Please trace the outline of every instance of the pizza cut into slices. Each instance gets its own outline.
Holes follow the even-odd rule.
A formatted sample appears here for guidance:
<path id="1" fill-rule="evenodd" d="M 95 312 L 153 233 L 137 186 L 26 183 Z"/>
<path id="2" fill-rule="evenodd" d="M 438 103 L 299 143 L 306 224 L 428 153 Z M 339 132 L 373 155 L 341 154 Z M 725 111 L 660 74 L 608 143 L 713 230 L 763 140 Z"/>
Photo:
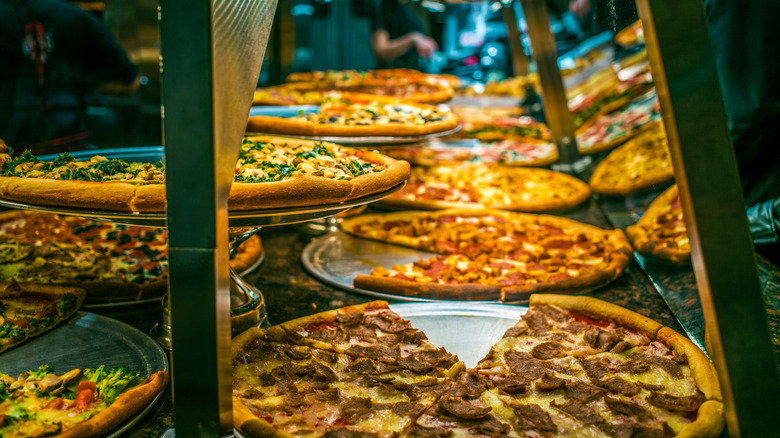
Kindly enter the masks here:
<path id="1" fill-rule="evenodd" d="M 544 169 L 474 164 L 461 164 L 414 168 L 406 185 L 403 189 L 380 201 L 382 205 L 393 207 L 432 210 L 467 207 L 474 208 L 493 208 L 527 212 L 545 212 L 573 208 L 589 199 L 590 190 L 587 184 L 575 177 L 559 172 Z"/>
<path id="2" fill-rule="evenodd" d="M 66 320 L 78 310 L 84 300 L 86 294 L 84 289 L 54 285 L 27 283 L 3 282 L 0 286 L 0 352 L 24 342 L 28 339 L 50 330 L 60 323 Z"/>
<path id="3" fill-rule="evenodd" d="M 588 436 L 596 437 L 665 436 L 716 438 L 724 426 L 722 396 L 714 368 L 702 351 L 684 337 L 646 317 L 609 303 L 586 296 L 532 295 L 527 313 L 496 342 L 476 367 L 467 370 L 455 355 L 431 344 L 422 333 L 380 301 L 310 315 L 266 330 L 250 329 L 232 341 L 234 427 L 250 438 L 273 436 L 334 437 L 555 437 Z"/>
<path id="4" fill-rule="evenodd" d="M 516 138 L 502 140 L 497 142 L 461 145 L 456 143 L 460 141 L 425 144 L 383 149 L 382 152 L 394 158 L 408 161 L 411 165 L 424 166 L 453 165 L 461 163 L 486 164 L 496 163 L 515 166 L 540 167 L 547 166 L 557 161 L 559 157 L 557 147 L 554 143 L 541 140 Z"/>
<path id="5" fill-rule="evenodd" d="M 151 404 L 168 384 L 168 374 L 164 371 L 157 371 L 147 378 L 126 367 L 108 368 L 102 365 L 97 368 L 73 369 L 61 375 L 55 373 L 54 367 L 48 364 L 23 373 L 18 378 L 0 372 L 0 436 L 7 438 L 21 438 L 26 437 L 91 438 L 103 436 Z"/>
<path id="6" fill-rule="evenodd" d="M 406 212 L 366 215 L 344 220 L 341 225 L 343 231 L 356 236 L 420 249 L 441 255 L 404 264 L 377 267 L 367 275 L 357 275 L 353 281 L 354 287 L 398 295 L 440 299 L 514 301 L 527 299 L 529 294 L 544 291 L 564 292 L 582 290 L 602 285 L 618 277 L 629 262 L 632 252 L 622 230 L 607 230 L 559 217 L 517 213 L 495 210 L 455 209 L 436 212 Z"/>
<path id="7" fill-rule="evenodd" d="M 609 150 L 644 131 L 654 128 L 662 123 L 657 97 L 653 93 L 652 97 L 642 96 L 630 102 L 625 106 L 592 119 L 578 128 L 576 132 L 576 140 L 579 151 L 583 154 L 592 154 Z"/>
<path id="8" fill-rule="evenodd" d="M 615 195 L 626 195 L 664 182 L 674 178 L 674 170 L 663 124 L 659 124 L 638 135 L 610 152 L 608 156 L 597 165 L 590 179 L 589 184 L 592 190 L 597 193 Z"/>
<path id="9" fill-rule="evenodd" d="M 690 263 L 691 248 L 683 215 L 677 184 L 670 187 L 662 193 L 653 201 L 637 223 L 626 228 L 626 233 L 633 247 L 641 254 L 671 261 L 675 263 Z"/>
<path id="10" fill-rule="evenodd" d="M 168 264 L 167 234 L 165 229 L 133 226 L 97 221 L 75 216 L 61 216 L 56 214 L 31 211 L 14 210 L 0 213 L 0 254 L 5 254 L 0 260 L 0 281 L 66 285 L 85 289 L 88 293 L 84 303 L 93 304 L 112 302 L 129 302 L 162 297 L 167 290 Z M 254 236 L 239 246 L 236 256 L 231 259 L 231 266 L 238 272 L 242 272 L 254 264 L 261 255 L 262 247 L 259 237 Z"/>
<path id="11" fill-rule="evenodd" d="M 409 164 L 368 150 L 358 150 L 331 143 L 270 137 L 248 137 L 242 142 L 228 201 L 230 210 L 258 210 L 341 203 L 388 190 L 400 184 L 408 177 Z M 163 163 L 139 163 L 97 156 L 80 161 L 66 153 L 53 160 L 45 161 L 27 151 L 14 158 L 0 153 L 0 196 L 7 199 L 31 204 L 126 212 L 165 212 L 165 167 Z"/>
<path id="12" fill-rule="evenodd" d="M 304 136 L 327 136 L 346 137 L 379 136 L 419 136 L 448 131 L 456 128 L 458 123 L 456 116 L 449 111 L 434 106 L 392 97 L 357 93 L 331 92 L 326 95 L 317 112 L 290 117 L 260 116 L 248 117 L 247 132 Z"/>

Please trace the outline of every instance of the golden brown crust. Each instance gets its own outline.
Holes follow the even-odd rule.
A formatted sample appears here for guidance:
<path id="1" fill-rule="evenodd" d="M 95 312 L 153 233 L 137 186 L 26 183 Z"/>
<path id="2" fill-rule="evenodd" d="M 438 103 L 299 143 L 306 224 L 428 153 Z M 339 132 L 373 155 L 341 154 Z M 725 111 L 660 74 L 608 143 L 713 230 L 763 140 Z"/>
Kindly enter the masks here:
<path id="1" fill-rule="evenodd" d="M 353 184 L 348 181 L 343 181 L 316 176 L 302 175 L 296 175 L 291 178 L 282 181 L 255 183 L 233 183 L 230 190 L 229 205 L 230 210 L 250 210 L 279 208 L 297 206 L 322 205 L 342 202 L 347 199 L 353 188 Z"/>
<path id="2" fill-rule="evenodd" d="M 674 248 L 664 245 L 663 246 L 648 233 L 648 229 L 652 228 L 659 215 L 666 213 L 669 207 L 679 195 L 677 184 L 670 187 L 654 199 L 637 223 L 626 228 L 626 233 L 631 244 L 639 253 L 656 257 L 671 261 L 671 262 L 681 264 L 690 262 L 690 250 L 686 251 L 679 248 Z"/>
<path id="3" fill-rule="evenodd" d="M 533 294 L 529 300 L 529 306 L 544 304 L 557 306 L 575 313 L 581 314 L 593 319 L 611 321 L 644 334 L 653 339 L 663 326 L 650 318 L 624 308 L 592 297 L 551 294 Z"/>
<path id="4" fill-rule="evenodd" d="M 717 373 L 713 365 L 703 351 L 688 339 L 675 331 L 667 327 L 663 327 L 658 333 L 656 340 L 674 349 L 677 354 L 686 356 L 694 378 L 699 388 L 708 400 L 713 400 L 722 401 L 722 395 L 718 379 Z"/>
<path id="5" fill-rule="evenodd" d="M 3 189 L 2 196 L 7 199 L 33 204 L 79 208 L 128 212 L 132 211 L 132 202 L 137 186 L 123 182 L 101 182 L 45 179 L 40 178 L 2 177 L 0 185 Z"/>
<path id="6" fill-rule="evenodd" d="M 409 177 L 410 169 L 410 165 L 404 161 L 394 161 L 384 171 L 361 175 L 352 180 L 354 187 L 347 199 L 350 200 L 357 199 L 387 190 L 403 182 Z"/>
<path id="7" fill-rule="evenodd" d="M 475 300 L 496 301 L 501 299 L 501 288 L 498 286 L 478 284 L 451 284 L 425 283 L 387 277 L 382 277 L 367 275 L 357 275 L 353 281 L 353 285 L 358 288 L 374 291 L 388 293 L 395 295 L 433 299 L 452 300 Z"/>
<path id="8" fill-rule="evenodd" d="M 93 417 L 65 431 L 53 438 L 90 438 L 102 436 L 150 404 L 160 392 L 164 390 L 168 383 L 168 373 L 164 371 L 158 371 L 148 378 L 141 384 L 120 395 L 111 405 Z"/>
<path id="9" fill-rule="evenodd" d="M 240 398 L 233 396 L 233 423 L 235 428 L 242 432 L 247 438 L 292 438 L 292 436 L 286 432 L 276 428 L 265 420 L 254 415 Z"/>
<path id="10" fill-rule="evenodd" d="M 696 420 L 683 427 L 674 438 L 690 438 L 715 437 L 720 436 L 725 424 L 724 407 L 722 402 L 714 400 L 707 400 L 698 408 Z"/>
<path id="11" fill-rule="evenodd" d="M 242 243 L 239 247 L 234 257 L 230 258 L 230 264 L 231 268 L 240 274 L 256 263 L 263 254 L 263 249 L 260 237 L 256 233 Z"/>
<path id="12" fill-rule="evenodd" d="M 166 186 L 163 184 L 153 184 L 149 185 L 138 186 L 132 201 L 132 207 L 133 211 L 144 212 L 158 212 L 165 211 L 166 207 Z"/>

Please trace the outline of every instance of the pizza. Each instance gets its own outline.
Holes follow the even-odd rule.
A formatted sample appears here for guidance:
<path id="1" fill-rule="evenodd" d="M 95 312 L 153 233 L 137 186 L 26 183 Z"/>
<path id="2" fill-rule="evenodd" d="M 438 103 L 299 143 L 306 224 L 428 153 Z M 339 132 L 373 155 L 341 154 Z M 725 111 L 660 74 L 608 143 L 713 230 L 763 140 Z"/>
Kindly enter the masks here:
<path id="1" fill-rule="evenodd" d="M 628 47 L 644 43 L 644 35 L 641 20 L 637 20 L 628 26 L 622 29 L 615 34 L 614 40 L 619 46 Z"/>
<path id="2" fill-rule="evenodd" d="M 462 163 L 497 163 L 511 165 L 534 167 L 541 167 L 549 165 L 557 161 L 559 157 L 557 147 L 554 143 L 542 140 L 517 138 L 519 139 L 506 139 L 497 142 L 459 145 L 457 140 L 449 142 L 432 143 L 392 148 L 383 148 L 382 152 L 394 158 L 408 161 L 411 165 L 424 166 L 451 165 Z"/>
<path id="3" fill-rule="evenodd" d="M 0 287 L 0 353 L 11 347 L 23 343 L 28 339 L 50 330 L 76 312 L 84 300 L 85 294 L 83 289 L 53 285 L 7 282 L 1 282 Z"/>
<path id="4" fill-rule="evenodd" d="M 671 157 L 663 124 L 659 124 L 629 140 L 624 144 L 611 151 L 607 157 L 598 163 L 590 179 L 589 184 L 592 190 L 597 193 L 615 195 L 625 195 L 673 179 L 674 173 Z"/>
<path id="5" fill-rule="evenodd" d="M 655 127 L 662 123 L 657 99 L 654 95 L 652 98 L 641 97 L 630 102 L 624 107 L 592 119 L 578 128 L 576 132 L 576 141 L 580 154 L 592 154 L 609 150 L 642 132 Z"/>
<path id="6" fill-rule="evenodd" d="M 534 118 L 526 116 L 506 115 L 491 115 L 493 116 L 474 117 L 470 117 L 461 121 L 461 130 L 454 136 L 462 138 L 475 138 L 485 142 L 498 141 L 506 139 L 526 140 L 530 139 L 547 141 L 551 138 L 549 129 L 545 124 L 537 122 Z"/>
<path id="7" fill-rule="evenodd" d="M 560 210 L 574 207 L 589 199 L 590 190 L 586 184 L 575 177 L 559 172 L 542 169 L 495 165 L 461 164 L 413 168 L 409 180 L 403 189 L 380 201 L 382 205 L 399 208 L 434 210 L 462 207 L 481 208 L 493 208 L 529 212 L 538 212 Z"/>
<path id="8" fill-rule="evenodd" d="M 124 225 L 92 220 L 81 217 L 31 211 L 14 210 L 0 213 L 0 281 L 66 285 L 85 289 L 87 293 L 85 304 L 137 301 L 163 296 L 168 290 L 168 259 L 167 236 L 165 229 Z M 254 236 L 237 248 L 237 253 L 230 261 L 232 267 L 238 272 L 242 272 L 254 264 L 262 254 L 262 246 L 259 237 Z"/>
<path id="9" fill-rule="evenodd" d="M 425 336 L 381 301 L 346 307 L 294 320 L 266 330 L 251 329 L 232 340 L 234 427 L 249 438 L 274 436 L 327 437 L 632 437 L 717 437 L 724 425 L 722 396 L 714 368 L 703 352 L 685 337 L 640 314 L 594 298 L 533 294 L 527 313 L 497 341 L 474 369 L 467 369 L 453 354 L 430 343 Z"/>
<path id="10" fill-rule="evenodd" d="M 408 177 L 409 164 L 386 156 L 365 150 L 358 150 L 331 143 L 269 137 L 246 137 L 241 144 L 228 202 L 230 210 L 252 210 L 295 207 L 344 202 L 382 192 L 400 184 Z M 49 162 L 41 159 L 26 151 L 15 158 L 0 153 L 0 197 L 29 204 L 128 212 L 165 212 L 165 167 L 163 163 L 140 163 L 108 158 L 99 155 L 80 161 L 66 153 Z"/>
<path id="11" fill-rule="evenodd" d="M 673 185 L 657 197 L 653 201 L 637 223 L 626 228 L 626 233 L 636 251 L 642 254 L 667 260 L 677 263 L 689 263 L 691 249 L 680 201 L 677 185 Z"/>
<path id="12" fill-rule="evenodd" d="M 574 127 L 578 128 L 590 121 L 624 107 L 630 102 L 654 89 L 654 82 L 646 80 L 644 76 L 638 76 L 625 80 L 619 80 L 617 74 L 609 69 L 612 80 L 604 80 L 596 92 L 591 88 L 585 90 L 569 100 L 568 105 L 573 117 Z"/>
<path id="13" fill-rule="evenodd" d="M 412 81 L 408 78 L 385 78 L 377 79 L 369 77 L 364 77 L 359 79 L 335 80 L 324 80 L 308 82 L 294 82 L 263 88 L 256 89 L 253 96 L 253 105 L 319 105 L 326 101 L 328 93 L 337 92 L 360 93 L 370 95 L 386 96 L 414 102 L 433 104 L 442 103 L 452 99 L 454 92 L 450 85 L 435 79 L 420 78 Z"/>
<path id="14" fill-rule="evenodd" d="M 367 275 L 358 275 L 353 281 L 354 287 L 399 295 L 444 299 L 515 301 L 528 299 L 528 294 L 545 291 L 563 292 L 581 290 L 600 286 L 618 277 L 630 261 L 632 250 L 621 230 L 606 230 L 562 217 L 517 213 L 495 210 L 453 209 L 437 212 L 401 212 L 360 216 L 342 221 L 342 230 L 356 236 L 424 250 L 438 255 L 404 264 L 376 267 Z"/>
<path id="15" fill-rule="evenodd" d="M 424 73 L 417 70 L 405 68 L 393 68 L 395 69 L 357 70 L 334 70 L 299 72 L 290 73 L 286 78 L 286 82 L 308 82 L 323 81 L 354 82 L 369 79 L 381 79 L 415 81 L 438 82 L 454 88 L 460 86 L 460 80 L 457 76 L 448 74 L 436 74 Z"/>
<path id="16" fill-rule="evenodd" d="M 458 124 L 457 118 L 450 112 L 431 105 L 422 104 L 390 97 L 356 93 L 346 93 L 332 92 L 327 94 L 316 113 L 302 114 L 292 117 L 256 116 L 248 117 L 247 132 L 279 134 L 302 136 L 326 136 L 349 137 L 374 136 L 419 136 L 448 131 L 456 128 Z"/>
<path id="17" fill-rule="evenodd" d="M 60 375 L 56 374 L 53 366 L 46 364 L 35 370 L 26 371 L 17 377 L 0 373 L 0 436 L 7 438 L 40 437 L 65 438 L 90 438 L 103 436 L 151 404 L 168 384 L 168 373 L 159 370 L 147 378 L 126 367 L 106 367 L 102 365 L 98 368 L 74 369 Z"/>
<path id="18" fill-rule="evenodd" d="M 483 95 L 504 96 L 513 96 L 521 99 L 526 97 L 529 88 L 537 93 L 541 92 L 539 74 L 533 73 L 532 74 L 516 76 L 497 81 L 489 81 L 484 85 Z"/>

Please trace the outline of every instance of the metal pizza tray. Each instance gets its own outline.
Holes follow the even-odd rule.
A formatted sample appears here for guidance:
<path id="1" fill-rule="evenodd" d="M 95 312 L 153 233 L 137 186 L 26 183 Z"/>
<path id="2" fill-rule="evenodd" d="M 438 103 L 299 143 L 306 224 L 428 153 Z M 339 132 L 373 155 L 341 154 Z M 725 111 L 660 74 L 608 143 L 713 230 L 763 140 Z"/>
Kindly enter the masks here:
<path id="1" fill-rule="evenodd" d="M 53 365 L 57 373 L 63 373 L 75 368 L 93 368 L 103 365 L 107 367 L 118 366 L 126 366 L 146 376 L 161 370 L 168 371 L 168 360 L 162 348 L 151 338 L 136 328 L 116 320 L 92 313 L 79 311 L 69 319 L 53 329 L 29 340 L 0 354 L 0 370 L 5 373 L 14 376 L 27 370 L 34 370 L 44 363 Z M 161 400 L 165 391 L 162 391 L 151 404 L 111 432 L 107 437 L 118 437 L 135 424 Z"/>
<path id="2" fill-rule="evenodd" d="M 435 302 L 452 303 L 457 301 L 423 297 L 398 295 L 368 290 L 353 286 L 352 282 L 355 276 L 359 274 L 368 275 L 375 267 L 382 266 L 388 268 L 393 265 L 410 263 L 420 259 L 425 259 L 438 255 L 434 253 L 387 243 L 355 237 L 341 231 L 337 231 L 319 237 L 311 241 L 304 249 L 302 253 L 302 262 L 306 270 L 313 276 L 324 283 L 352 292 L 386 300 L 412 302 Z M 472 303 L 495 303 L 495 301 L 470 301 L 465 296 L 463 300 Z"/>

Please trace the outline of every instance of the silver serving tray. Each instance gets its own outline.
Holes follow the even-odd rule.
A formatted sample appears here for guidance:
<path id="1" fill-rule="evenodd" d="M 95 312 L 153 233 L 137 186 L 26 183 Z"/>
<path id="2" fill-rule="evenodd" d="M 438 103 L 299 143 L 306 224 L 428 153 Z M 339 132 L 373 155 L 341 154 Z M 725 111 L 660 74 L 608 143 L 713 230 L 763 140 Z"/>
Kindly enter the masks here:
<path id="1" fill-rule="evenodd" d="M 94 368 L 102 365 L 111 366 L 126 366 L 146 376 L 158 371 L 168 371 L 168 359 L 161 347 L 151 338 L 139 330 L 122 322 L 96 314 L 79 311 L 70 318 L 53 329 L 29 340 L 0 354 L 0 369 L 4 373 L 14 376 L 27 370 L 34 370 L 44 363 L 53 365 L 57 373 L 63 373 L 75 368 Z M 110 433 L 107 437 L 118 437 L 130 428 L 157 404 L 166 391 L 162 391 L 153 402 Z"/>
<path id="2" fill-rule="evenodd" d="M 393 265 L 410 263 L 420 259 L 426 259 L 439 254 L 387 243 L 355 237 L 341 231 L 337 231 L 319 237 L 311 241 L 302 251 L 302 264 L 309 274 L 329 285 L 351 292 L 391 301 L 455 303 L 459 301 L 423 297 L 399 295 L 367 290 L 353 286 L 352 282 L 356 275 L 362 274 L 367 275 L 375 268 L 379 266 L 388 268 Z M 469 301 L 465 296 L 462 300 L 471 303 L 497 303 L 497 301 Z"/>

